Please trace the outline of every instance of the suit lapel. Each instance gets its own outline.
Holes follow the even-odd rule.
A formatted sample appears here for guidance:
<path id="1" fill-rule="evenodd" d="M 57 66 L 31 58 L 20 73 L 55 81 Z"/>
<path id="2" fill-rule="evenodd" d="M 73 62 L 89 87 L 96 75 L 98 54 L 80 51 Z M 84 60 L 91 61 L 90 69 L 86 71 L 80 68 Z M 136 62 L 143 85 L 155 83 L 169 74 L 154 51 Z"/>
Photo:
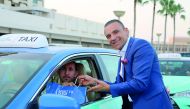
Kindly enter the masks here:
<path id="1" fill-rule="evenodd" d="M 135 39 L 136 38 L 132 38 L 132 36 L 129 41 L 129 42 L 125 55 L 125 59 L 128 59 L 128 57 L 127 57 L 130 51 L 132 45 Z M 118 82 L 122 82 L 123 80 L 121 77 L 119 73 L 120 73 L 121 63 L 121 58 L 119 59 L 118 68 L 117 81 Z M 127 71 L 127 65 L 124 65 L 123 68 L 125 68 Z M 126 76 L 124 72 L 124 77 L 125 79 L 124 80 L 126 80 Z"/>
<path id="2" fill-rule="evenodd" d="M 116 79 L 117 83 L 118 83 L 122 82 L 122 78 L 120 77 L 120 73 L 119 75 L 121 68 L 120 70 L 121 66 L 121 56 L 119 59 L 118 67 L 117 78 Z"/>
<path id="3" fill-rule="evenodd" d="M 123 66 L 125 67 L 123 67 L 125 72 L 124 75 L 124 81 L 127 81 L 129 77 L 126 76 L 130 76 L 126 74 L 126 72 L 130 72 L 130 69 L 126 67 L 130 66 L 128 65 L 129 63 L 130 65 L 131 60 L 130 59 L 130 55 L 129 54 L 131 50 L 133 42 L 134 42 L 135 38 L 130 38 L 128 47 L 127 48 L 125 55 L 125 60 L 126 58 L 128 60 L 128 64 L 127 64 Z"/>
<path id="4" fill-rule="evenodd" d="M 136 38 L 132 38 L 132 36 L 129 41 L 129 45 L 128 45 L 125 55 L 126 60 L 128 57 L 127 57 L 130 51 L 132 45 L 135 39 Z"/>

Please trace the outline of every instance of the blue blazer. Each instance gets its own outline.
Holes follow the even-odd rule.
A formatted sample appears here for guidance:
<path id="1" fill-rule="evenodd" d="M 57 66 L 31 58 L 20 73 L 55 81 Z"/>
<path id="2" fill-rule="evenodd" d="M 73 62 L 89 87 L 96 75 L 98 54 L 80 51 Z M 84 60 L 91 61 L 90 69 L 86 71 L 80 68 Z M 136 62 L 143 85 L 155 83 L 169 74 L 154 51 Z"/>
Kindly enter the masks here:
<path id="1" fill-rule="evenodd" d="M 168 95 L 165 88 L 160 71 L 158 58 L 156 53 L 153 47 L 146 41 L 142 39 L 132 38 L 130 38 L 129 44 L 127 49 L 126 52 L 125 59 L 127 59 L 129 63 L 123 64 L 125 69 L 124 75 L 126 80 L 125 79 L 123 83 L 119 74 L 120 68 L 120 60 L 119 63 L 118 68 L 118 72 L 115 83 L 111 84 L 110 85 L 110 92 L 113 98 L 114 97 L 115 97 L 129 94 L 133 101 L 133 109 L 172 109 L 172 107 L 169 96 Z"/>

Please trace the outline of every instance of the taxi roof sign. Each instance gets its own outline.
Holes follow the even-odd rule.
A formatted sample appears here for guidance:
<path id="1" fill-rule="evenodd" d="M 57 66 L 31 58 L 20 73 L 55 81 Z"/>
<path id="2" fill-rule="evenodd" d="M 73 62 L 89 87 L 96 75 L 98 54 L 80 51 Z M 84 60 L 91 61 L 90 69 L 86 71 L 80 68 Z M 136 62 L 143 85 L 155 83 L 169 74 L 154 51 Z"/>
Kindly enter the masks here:
<path id="1" fill-rule="evenodd" d="M 21 48 L 39 48 L 46 47 L 48 46 L 48 42 L 46 36 L 39 34 L 8 34 L 0 36 L 0 47 L 6 47 Z"/>

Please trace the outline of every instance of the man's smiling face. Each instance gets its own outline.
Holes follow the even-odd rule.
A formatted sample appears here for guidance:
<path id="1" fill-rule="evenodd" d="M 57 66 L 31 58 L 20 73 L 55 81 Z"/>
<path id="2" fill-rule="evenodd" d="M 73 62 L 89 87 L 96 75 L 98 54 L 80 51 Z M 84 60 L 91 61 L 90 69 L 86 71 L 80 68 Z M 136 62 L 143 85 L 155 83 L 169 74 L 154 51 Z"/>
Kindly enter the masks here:
<path id="1" fill-rule="evenodd" d="M 118 22 L 114 22 L 110 24 L 105 27 L 104 32 L 105 35 L 108 40 L 108 41 L 112 47 L 112 48 L 116 49 L 121 50 L 123 46 L 124 46 L 127 41 L 128 37 L 128 30 L 127 28 L 123 28 Z"/>

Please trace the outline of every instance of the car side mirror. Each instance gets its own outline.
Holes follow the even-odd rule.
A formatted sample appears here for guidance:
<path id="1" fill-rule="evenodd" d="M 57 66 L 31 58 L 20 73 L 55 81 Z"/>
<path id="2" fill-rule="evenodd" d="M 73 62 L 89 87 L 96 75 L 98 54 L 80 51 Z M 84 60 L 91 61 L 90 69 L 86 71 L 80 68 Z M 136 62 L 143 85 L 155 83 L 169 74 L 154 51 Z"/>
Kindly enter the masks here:
<path id="1" fill-rule="evenodd" d="M 61 95 L 51 94 L 45 94 L 41 96 L 39 100 L 39 109 L 53 109 L 51 108 L 56 109 L 80 109 L 80 105 L 78 104 L 76 100 L 70 97 Z"/>

